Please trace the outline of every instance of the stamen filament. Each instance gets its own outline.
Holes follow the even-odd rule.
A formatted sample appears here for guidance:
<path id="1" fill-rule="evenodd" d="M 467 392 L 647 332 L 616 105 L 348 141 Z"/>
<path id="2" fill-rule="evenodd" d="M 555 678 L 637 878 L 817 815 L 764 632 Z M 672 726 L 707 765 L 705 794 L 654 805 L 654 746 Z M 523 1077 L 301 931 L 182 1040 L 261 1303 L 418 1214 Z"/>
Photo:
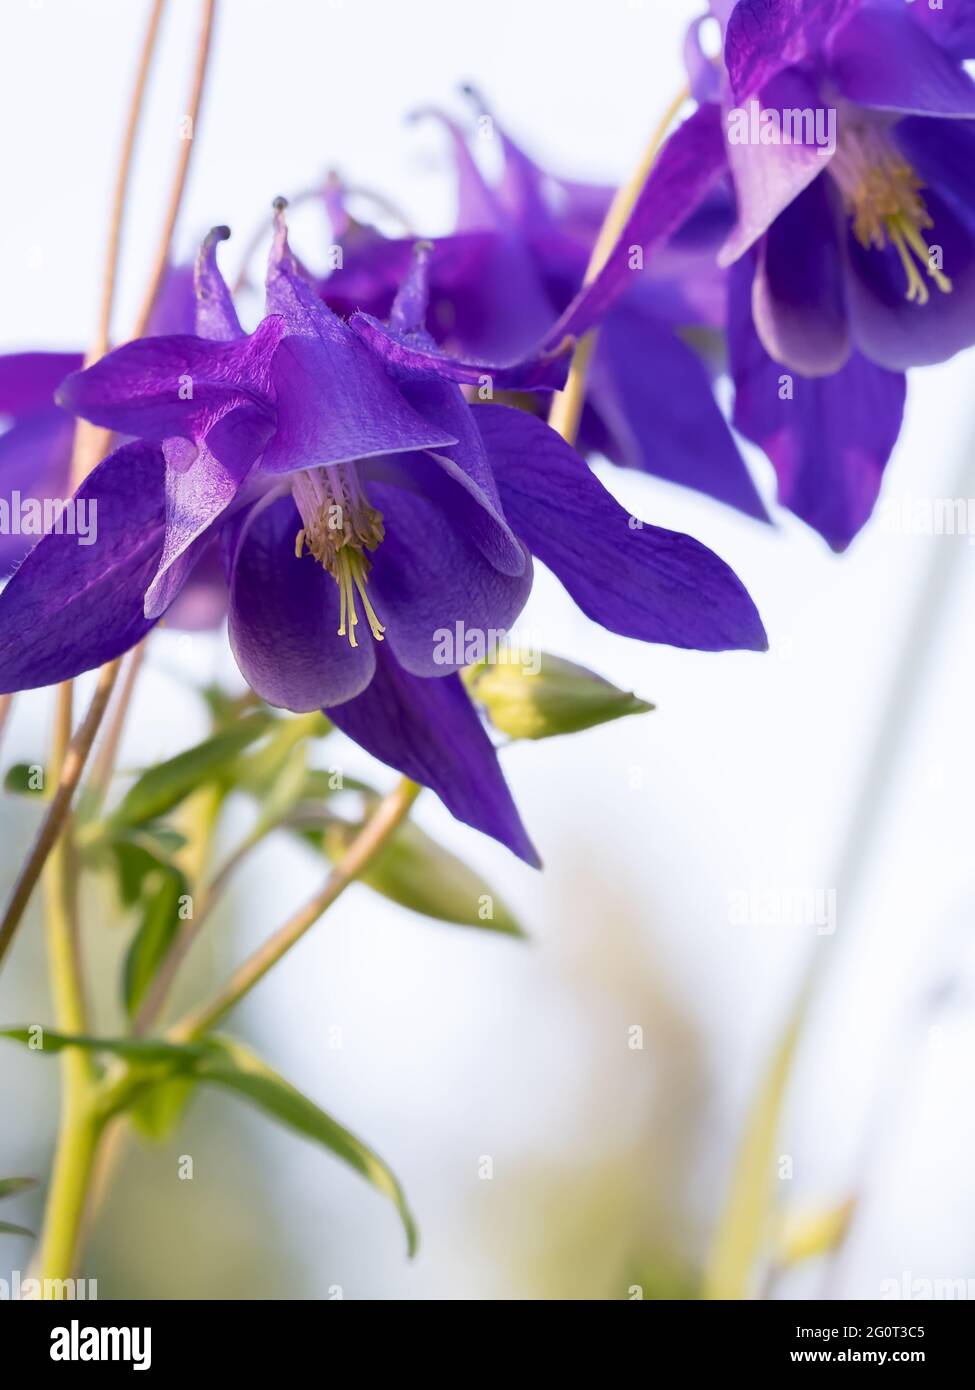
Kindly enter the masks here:
<path id="1" fill-rule="evenodd" d="M 359 621 L 357 598 L 361 599 L 374 641 L 382 641 L 385 630 L 374 609 L 366 588 L 370 565 L 364 551 L 376 549 L 383 539 L 384 531 L 381 514 L 369 505 L 353 465 L 333 465 L 299 472 L 292 481 L 292 492 L 304 524 L 295 537 L 295 555 L 300 559 L 306 551 L 317 560 L 336 582 L 339 592 L 339 624 L 336 635 L 346 637 L 353 648 L 358 646 L 356 631 Z"/>

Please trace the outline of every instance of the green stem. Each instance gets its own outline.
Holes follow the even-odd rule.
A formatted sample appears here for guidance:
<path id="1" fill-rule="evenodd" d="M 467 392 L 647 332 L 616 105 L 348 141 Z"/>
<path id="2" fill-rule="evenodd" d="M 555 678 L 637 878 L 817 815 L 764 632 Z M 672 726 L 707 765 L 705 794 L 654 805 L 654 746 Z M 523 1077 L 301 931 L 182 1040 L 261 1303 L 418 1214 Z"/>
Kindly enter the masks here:
<path id="1" fill-rule="evenodd" d="M 627 182 L 619 188 L 610 206 L 593 248 L 584 278 L 584 284 L 589 285 L 605 266 L 638 198 L 671 126 L 689 96 L 689 89 L 683 88 L 671 103 L 652 135 L 639 164 Z M 565 388 L 553 394 L 548 420 L 549 425 L 569 443 L 573 444 L 578 433 L 585 401 L 589 372 L 597 340 L 597 333 L 595 329 L 583 336 L 576 347 Z"/>
<path id="2" fill-rule="evenodd" d="M 91 1081 L 79 1065 L 83 1058 L 83 1049 L 70 1048 L 65 1050 L 62 1073 L 64 1102 L 57 1149 L 48 1193 L 42 1232 L 36 1260 L 37 1271 L 45 1298 L 55 1296 L 50 1281 L 62 1281 L 73 1277 L 78 1252 L 80 1231 L 90 1182 L 103 1126 L 91 1103 L 92 1094 Z"/>
<path id="3" fill-rule="evenodd" d="M 353 841 L 318 893 L 286 922 L 247 960 L 242 964 L 215 998 L 180 1021 L 167 1035 L 171 1040 L 184 1042 L 201 1037 L 241 1001 L 270 970 L 304 935 L 355 879 L 361 875 L 405 819 L 422 788 L 405 777 L 400 783 L 379 805 Z"/>

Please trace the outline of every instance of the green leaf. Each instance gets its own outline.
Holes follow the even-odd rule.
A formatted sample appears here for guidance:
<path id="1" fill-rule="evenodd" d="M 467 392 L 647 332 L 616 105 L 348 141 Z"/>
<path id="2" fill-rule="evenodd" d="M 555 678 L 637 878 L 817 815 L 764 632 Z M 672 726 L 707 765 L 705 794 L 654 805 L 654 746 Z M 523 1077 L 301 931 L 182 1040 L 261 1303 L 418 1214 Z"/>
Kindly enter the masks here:
<path id="1" fill-rule="evenodd" d="M 123 905 L 127 907 L 133 906 L 142 899 L 145 881 L 166 867 L 160 858 L 155 843 L 137 833 L 123 835 L 111 843 L 110 848 L 117 870 L 119 891 Z"/>
<path id="2" fill-rule="evenodd" d="M 30 1229 L 11 1223 L 0 1221 L 0 1234 L 22 1236 L 24 1237 L 35 1238 L 35 1233 Z"/>
<path id="3" fill-rule="evenodd" d="M 17 795 L 42 796 L 45 789 L 46 774 L 42 765 L 19 763 L 13 765 L 6 771 L 3 782 L 4 790 Z"/>
<path id="4" fill-rule="evenodd" d="M 307 749 L 302 743 L 289 748 L 287 755 L 277 770 L 275 778 L 260 800 L 258 821 L 252 835 L 255 840 L 262 837 L 276 827 L 290 812 L 303 796 L 307 781 Z"/>
<path id="5" fill-rule="evenodd" d="M 272 791 L 297 746 L 310 739 L 325 737 L 333 727 L 323 713 L 316 711 L 312 713 L 278 720 L 269 737 L 259 748 L 239 758 L 235 770 L 234 784 L 260 797 L 265 796 Z"/>
<path id="6" fill-rule="evenodd" d="M 543 652 L 537 672 L 516 649 L 502 651 L 499 662 L 468 667 L 463 675 L 471 697 L 483 708 L 494 727 L 515 739 L 539 739 L 582 730 L 629 715 L 651 711 L 654 706 L 620 689 L 583 667 Z"/>
<path id="7" fill-rule="evenodd" d="M 109 818 L 111 826 L 139 826 L 154 820 L 170 811 L 198 787 L 217 779 L 228 770 L 242 751 L 266 731 L 271 721 L 271 714 L 259 711 L 249 715 L 234 727 L 214 736 L 166 761 L 144 771 Z"/>
<path id="8" fill-rule="evenodd" d="M 365 1144 L 284 1079 L 248 1048 L 238 1042 L 224 1038 L 210 1038 L 205 1056 L 193 1068 L 200 1082 L 216 1085 L 242 1096 L 283 1124 L 325 1147 L 357 1171 L 396 1206 L 406 1231 L 409 1255 L 414 1254 L 417 1243 L 416 1226 L 399 1183 L 387 1165 Z"/>
<path id="9" fill-rule="evenodd" d="M 30 1177 L 15 1177 L 6 1179 L 0 1179 L 0 1200 L 17 1193 L 35 1188 L 37 1184 L 37 1179 Z"/>
<path id="10" fill-rule="evenodd" d="M 414 824 L 408 821 L 401 826 L 359 880 L 394 902 L 433 919 L 524 938 L 525 934 L 513 915 L 479 875 Z M 323 847 L 331 859 L 338 860 L 361 828 L 333 818 L 325 829 Z"/>
<path id="11" fill-rule="evenodd" d="M 136 1013 L 155 974 L 179 929 L 181 900 L 187 893 L 186 879 L 178 869 L 160 866 L 141 886 L 145 902 L 142 919 L 127 953 L 123 969 L 123 997 L 126 1010 L 130 1017 Z"/>
<path id="12" fill-rule="evenodd" d="M 0 1027 L 0 1036 L 26 1044 L 33 1050 L 50 1054 L 56 1054 L 72 1046 L 95 1052 L 107 1052 L 136 1064 L 169 1063 L 175 1068 L 191 1066 L 205 1050 L 205 1044 L 175 1044 L 159 1039 L 127 1038 L 108 1038 L 85 1035 L 66 1034 L 38 1025 Z"/>

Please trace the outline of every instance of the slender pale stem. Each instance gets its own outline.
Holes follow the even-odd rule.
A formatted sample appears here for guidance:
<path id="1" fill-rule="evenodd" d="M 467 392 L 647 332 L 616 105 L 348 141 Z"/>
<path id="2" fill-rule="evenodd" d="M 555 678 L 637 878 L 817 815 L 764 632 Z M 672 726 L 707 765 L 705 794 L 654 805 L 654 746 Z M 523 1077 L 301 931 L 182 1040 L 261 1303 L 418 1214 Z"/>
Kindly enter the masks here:
<path id="1" fill-rule="evenodd" d="M 630 178 L 617 192 L 607 213 L 592 251 L 583 284 L 589 285 L 605 266 L 644 185 L 671 126 L 689 96 L 688 88 L 684 88 L 671 103 L 654 132 L 637 167 Z M 597 339 L 597 330 L 590 330 L 577 345 L 564 391 L 554 393 L 547 422 L 570 444 L 576 441 L 585 401 L 588 378 Z"/>
<path id="2" fill-rule="evenodd" d="M 0 964 L 3 959 L 45 862 L 59 834 L 118 676 L 120 663 L 115 661 L 102 669 L 92 705 L 72 744 L 71 756 L 66 760 L 58 790 L 30 856 L 22 870 L 0 926 Z M 172 233 L 185 184 L 190 152 L 186 149 L 179 160 L 164 226 L 154 261 L 152 295 L 147 297 L 135 329 L 135 337 L 144 332 L 161 277 L 167 263 Z M 188 115 L 193 129 L 198 115 L 212 30 L 216 0 L 204 0 L 200 39 Z"/>
<path id="3" fill-rule="evenodd" d="M 2 737 L 9 717 L 11 713 L 13 704 L 13 696 L 10 694 L 0 695 L 0 741 L 2 741 Z"/>
<path id="4" fill-rule="evenodd" d="M 144 641 L 125 658 L 125 673 L 110 715 L 108 724 L 94 756 L 92 767 L 83 795 L 84 804 L 91 814 L 97 813 L 108 791 L 126 719 L 138 677 L 144 660 L 146 647 Z"/>
<path id="5" fill-rule="evenodd" d="M 356 878 L 362 874 L 407 816 L 421 788 L 405 777 L 400 783 L 378 806 L 330 874 L 320 892 L 301 908 L 246 961 L 237 969 L 226 984 L 211 1001 L 181 1020 L 168 1034 L 173 1040 L 186 1041 L 203 1035 L 235 1007 L 305 934 Z"/>
<path id="6" fill-rule="evenodd" d="M 68 1032 L 84 1031 L 85 1014 L 75 917 L 77 880 L 73 843 L 66 832 L 72 798 L 118 677 L 121 663 L 117 660 L 102 668 L 92 703 L 76 735 L 69 740 L 71 720 L 71 685 L 59 690 L 55 745 L 64 751 L 57 789 L 35 845 L 19 878 L 0 930 L 0 961 L 8 946 L 46 859 L 50 856 L 47 924 L 52 991 L 58 1025 Z M 57 1281 L 71 1276 L 80 1243 L 81 1228 L 104 1121 L 96 1112 L 91 1062 L 81 1049 L 68 1048 L 63 1059 L 62 1115 L 38 1258 L 41 1278 Z M 90 358 L 100 356 L 107 347 L 128 175 L 162 7 L 154 4 L 137 74 L 133 103 L 125 135 L 113 211 L 98 337 Z M 167 265 L 171 240 L 186 180 L 195 125 L 203 89 L 216 0 L 203 0 L 201 33 L 191 92 L 188 137 L 179 157 L 168 208 L 156 252 L 147 293 L 133 335 L 144 333 Z M 82 481 L 100 453 L 89 453 L 76 441 L 73 469 L 76 483 Z M 121 703 L 121 718 L 131 695 L 131 687 Z"/>
<path id="7" fill-rule="evenodd" d="M 33 845 L 20 871 L 0 924 L 0 963 L 4 959 L 46 861 L 61 833 L 70 809 L 71 802 L 117 677 L 120 663 L 116 662 L 102 668 L 91 704 L 84 718 L 68 744 L 55 791 Z M 59 689 L 58 696 L 62 720 L 64 708 L 62 693 Z"/>
<path id="8" fill-rule="evenodd" d="M 154 0 L 151 10 L 134 82 L 115 181 L 106 247 L 99 314 L 96 332 L 86 359 L 86 365 L 96 361 L 108 351 L 111 338 L 111 322 L 114 303 L 126 202 L 134 150 L 144 104 L 144 100 L 165 0 Z M 72 463 L 72 477 L 76 486 L 85 478 L 105 451 L 110 432 L 80 419 L 76 425 Z"/>
<path id="9" fill-rule="evenodd" d="M 216 0 L 204 0 L 202 19 L 192 80 L 190 97 L 185 118 L 189 125 L 183 134 L 169 201 L 146 292 L 133 336 L 139 337 L 146 329 L 168 265 L 170 246 L 185 188 L 195 137 L 196 124 L 200 110 L 212 37 Z"/>

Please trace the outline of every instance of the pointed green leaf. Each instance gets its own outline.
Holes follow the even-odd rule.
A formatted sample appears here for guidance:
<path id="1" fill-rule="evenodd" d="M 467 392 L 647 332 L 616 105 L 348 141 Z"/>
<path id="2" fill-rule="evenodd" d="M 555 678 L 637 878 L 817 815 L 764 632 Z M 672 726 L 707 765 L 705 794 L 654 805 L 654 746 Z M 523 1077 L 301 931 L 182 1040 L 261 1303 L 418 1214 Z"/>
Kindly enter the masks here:
<path id="1" fill-rule="evenodd" d="M 511 912 L 481 877 L 412 822 L 407 821 L 401 826 L 359 880 L 399 905 L 437 920 L 522 937 L 524 932 Z M 323 845 L 330 858 L 337 861 L 361 828 L 334 818 L 325 829 Z"/>
<path id="2" fill-rule="evenodd" d="M 37 1179 L 30 1177 L 14 1177 L 0 1180 L 0 1200 L 17 1193 L 35 1188 L 37 1184 Z"/>
<path id="3" fill-rule="evenodd" d="M 652 705 L 620 689 L 583 667 L 548 654 L 529 662 L 516 649 L 500 653 L 506 659 L 467 668 L 464 677 L 469 693 L 484 710 L 494 727 L 514 739 L 539 739 L 582 730 L 629 715 L 653 710 Z"/>
<path id="4" fill-rule="evenodd" d="M 5 791 L 16 795 L 41 796 L 45 790 L 45 769 L 39 764 L 17 763 L 8 768 L 4 776 L 3 786 Z"/>
<path id="5" fill-rule="evenodd" d="M 0 1221 L 0 1235 L 13 1235 L 31 1238 L 35 1238 L 35 1233 L 31 1230 L 25 1227 L 3 1221 Z"/>
<path id="6" fill-rule="evenodd" d="M 358 1172 L 396 1206 L 406 1231 L 409 1254 L 416 1252 L 417 1230 L 400 1185 L 388 1166 L 365 1144 L 284 1079 L 247 1047 L 227 1038 L 208 1039 L 206 1055 L 195 1064 L 195 1073 L 201 1082 L 214 1084 L 243 1096 L 288 1127 L 324 1146 Z"/>
<path id="7" fill-rule="evenodd" d="M 263 798 L 273 789 L 296 747 L 310 739 L 321 738 L 328 734 L 333 726 L 323 713 L 316 711 L 309 714 L 281 719 L 276 722 L 269 736 L 260 747 L 238 758 L 235 770 L 235 784 Z"/>
<path id="8" fill-rule="evenodd" d="M 123 999 L 128 1015 L 133 1016 L 138 1009 L 157 970 L 179 929 L 181 900 L 187 893 L 187 883 L 181 872 L 171 867 L 160 867 L 141 885 L 145 902 L 141 921 L 126 956 L 123 969 Z"/>
<path id="9" fill-rule="evenodd" d="M 242 751 L 267 731 L 272 717 L 262 710 L 249 715 L 232 728 L 216 735 L 162 763 L 147 769 L 129 790 L 109 819 L 112 826 L 137 826 L 156 819 L 171 810 L 197 788 L 224 775 Z"/>
<path id="10" fill-rule="evenodd" d="M 303 795 L 307 780 L 307 748 L 301 743 L 289 749 L 287 755 L 277 770 L 275 778 L 260 798 L 258 822 L 252 835 L 256 839 L 262 837 L 276 827 L 291 811 Z"/>
<path id="11" fill-rule="evenodd" d="M 40 1025 L 4 1027 L 0 1028 L 0 1036 L 26 1044 L 32 1050 L 52 1054 L 60 1053 L 64 1048 L 72 1046 L 95 1052 L 108 1052 L 135 1064 L 171 1063 L 175 1068 L 190 1066 L 204 1051 L 205 1044 L 173 1044 L 160 1039 L 127 1038 L 108 1038 L 85 1035 L 65 1034 Z"/>

